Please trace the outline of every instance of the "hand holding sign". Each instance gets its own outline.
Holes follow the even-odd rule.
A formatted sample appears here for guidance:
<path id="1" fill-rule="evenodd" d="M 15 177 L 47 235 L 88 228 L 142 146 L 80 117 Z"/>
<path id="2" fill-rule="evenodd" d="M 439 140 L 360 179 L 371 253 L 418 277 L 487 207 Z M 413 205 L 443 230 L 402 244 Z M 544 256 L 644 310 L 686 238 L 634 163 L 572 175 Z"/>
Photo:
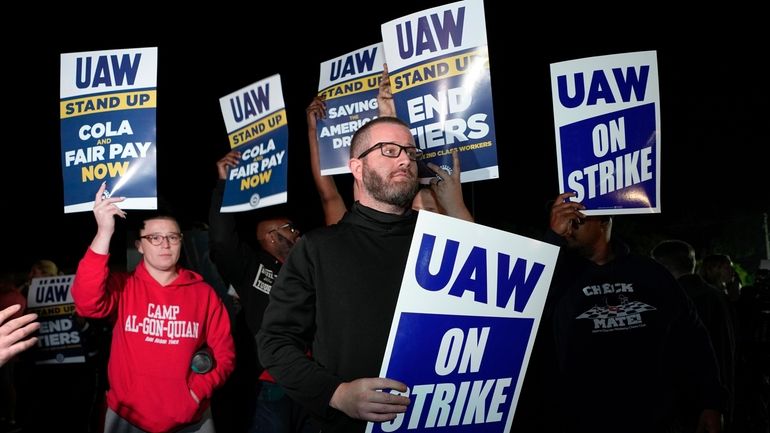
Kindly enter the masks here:
<path id="1" fill-rule="evenodd" d="M 217 161 L 217 167 L 218 175 L 220 180 L 226 180 L 229 170 L 238 166 L 239 161 L 241 157 L 241 152 L 236 150 L 232 150 L 223 157 Z"/>
<path id="2" fill-rule="evenodd" d="M 473 217 L 470 212 L 464 204 L 462 188 L 460 178 L 461 169 L 460 164 L 459 152 L 455 149 L 452 153 L 453 165 L 452 169 L 445 169 L 428 161 L 427 166 L 437 174 L 436 180 L 431 180 L 431 187 L 434 192 L 439 203 L 447 215 L 462 219 L 470 222 L 474 221 Z"/>
<path id="3" fill-rule="evenodd" d="M 375 422 L 393 421 L 398 413 L 404 413 L 410 403 L 409 398 L 380 390 L 387 389 L 403 392 L 407 391 L 406 385 L 395 380 L 384 378 L 363 378 L 340 384 L 335 391 L 329 404 L 352 418 Z"/>
<path id="4" fill-rule="evenodd" d="M 95 198 L 93 211 L 95 216 L 98 227 L 105 230 L 114 231 L 114 216 L 116 215 L 126 219 L 126 212 L 120 209 L 116 204 L 117 203 L 125 200 L 125 197 L 107 197 L 104 193 L 106 189 L 106 182 L 103 182 L 96 194 Z"/>
<path id="5" fill-rule="evenodd" d="M 316 96 L 311 103 L 306 109 L 307 122 L 310 129 L 316 130 L 317 126 L 316 121 L 327 117 L 326 112 L 326 106 L 324 101 L 320 96 Z"/>
<path id="6" fill-rule="evenodd" d="M 93 212 L 97 223 L 97 233 L 91 244 L 91 249 L 98 254 L 108 254 L 110 241 L 111 237 L 114 232 L 115 226 L 114 216 L 119 216 L 124 219 L 126 218 L 126 212 L 120 209 L 116 204 L 125 200 L 125 197 L 106 197 L 104 193 L 106 189 L 106 182 L 103 182 L 95 196 Z"/>
<path id="7" fill-rule="evenodd" d="M 579 223 L 586 216 L 580 211 L 586 207 L 579 203 L 567 199 L 576 195 L 574 192 L 568 192 L 558 196 L 555 201 L 551 209 L 550 220 L 550 229 L 560 236 L 567 237 L 571 235 L 573 230 L 573 223 Z"/>
<path id="8" fill-rule="evenodd" d="M 377 97 L 378 107 L 378 115 L 381 117 L 397 117 L 396 114 L 395 104 L 393 98 L 387 64 L 383 64 L 383 69 Z"/>

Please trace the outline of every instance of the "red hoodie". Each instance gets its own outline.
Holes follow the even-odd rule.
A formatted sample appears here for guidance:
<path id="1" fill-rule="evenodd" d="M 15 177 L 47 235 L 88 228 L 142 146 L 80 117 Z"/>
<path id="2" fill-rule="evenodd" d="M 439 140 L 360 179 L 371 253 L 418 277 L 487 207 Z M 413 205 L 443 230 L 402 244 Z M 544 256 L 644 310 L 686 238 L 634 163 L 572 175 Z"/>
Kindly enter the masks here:
<path id="1" fill-rule="evenodd" d="M 211 287 L 196 273 L 179 267 L 178 277 L 166 286 L 162 286 L 149 275 L 142 260 L 133 273 L 110 273 L 107 266 L 109 256 L 98 254 L 89 249 L 80 262 L 72 288 L 77 313 L 85 317 L 100 318 L 110 316 L 115 318 L 108 372 L 110 387 L 106 397 L 109 407 L 127 421 L 149 432 L 166 432 L 198 420 L 207 407 L 213 390 L 222 384 L 233 370 L 235 354 L 228 315 L 221 301 Z M 214 369 L 204 374 L 193 373 L 190 367 L 193 354 L 204 345 L 209 346 L 215 361 Z M 198 405 L 190 394 L 190 389 L 202 401 Z"/>

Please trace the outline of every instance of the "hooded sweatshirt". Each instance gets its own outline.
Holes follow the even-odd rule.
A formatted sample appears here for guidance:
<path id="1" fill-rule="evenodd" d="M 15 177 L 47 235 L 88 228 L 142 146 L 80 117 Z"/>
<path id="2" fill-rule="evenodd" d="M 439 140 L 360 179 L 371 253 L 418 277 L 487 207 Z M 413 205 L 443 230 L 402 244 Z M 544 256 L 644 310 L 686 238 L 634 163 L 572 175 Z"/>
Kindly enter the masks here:
<path id="1" fill-rule="evenodd" d="M 722 410 L 724 403 L 724 391 L 720 384 L 715 356 L 706 331 L 691 301 L 670 273 L 651 258 L 629 253 L 628 246 L 613 239 L 611 243 L 615 258 L 606 264 L 600 265 L 579 256 L 569 249 L 562 249 L 549 296 L 554 303 L 553 318 L 553 334 L 559 371 L 556 388 L 550 391 L 560 400 L 568 432 L 648 432 L 667 431 L 681 411 L 711 409 Z M 550 230 L 546 240 L 564 247 L 563 240 Z"/>
<path id="2" fill-rule="evenodd" d="M 230 322 L 224 306 L 211 286 L 204 282 L 200 274 L 178 267 L 178 277 L 165 287 L 161 285 L 147 272 L 143 260 L 132 273 L 110 273 L 107 266 L 109 256 L 98 254 L 89 249 L 80 262 L 72 288 L 72 293 L 78 315 L 91 318 L 111 317 L 115 319 L 108 370 L 110 388 L 107 393 L 107 405 L 121 417 L 144 430 L 151 432 L 166 432 L 199 420 L 209 403 L 213 390 L 223 384 L 234 367 L 234 346 L 230 331 Z M 193 373 L 190 367 L 194 353 L 203 346 L 209 346 L 215 365 L 209 372 L 203 374 Z M 197 404 L 191 395 L 191 389 L 202 403 Z"/>

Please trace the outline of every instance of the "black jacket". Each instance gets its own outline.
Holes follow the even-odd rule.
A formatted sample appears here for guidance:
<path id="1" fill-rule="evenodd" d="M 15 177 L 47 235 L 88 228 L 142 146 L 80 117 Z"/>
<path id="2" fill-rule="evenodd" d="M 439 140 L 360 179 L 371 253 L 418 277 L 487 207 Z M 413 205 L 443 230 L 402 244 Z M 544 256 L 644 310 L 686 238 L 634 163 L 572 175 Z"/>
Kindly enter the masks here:
<path id="1" fill-rule="evenodd" d="M 250 336 L 241 341 L 250 341 L 253 346 L 254 337 L 259 329 L 274 281 L 282 265 L 275 257 L 260 249 L 256 249 L 241 239 L 237 232 L 235 216 L 231 213 L 220 213 L 225 181 L 219 180 L 212 196 L 209 217 L 209 241 L 210 257 L 220 274 L 237 292 L 242 309 L 241 313 L 245 319 Z M 254 360 L 259 373 L 262 369 L 258 358 Z M 238 350 L 246 349 L 241 346 Z"/>
<path id="2" fill-rule="evenodd" d="M 731 308 L 725 295 L 718 289 L 710 285 L 698 275 L 694 274 L 680 276 L 678 281 L 693 302 L 703 323 L 708 331 L 719 365 L 722 383 L 726 389 L 729 395 L 727 410 L 725 417 L 728 422 L 733 412 L 735 384 L 735 367 L 736 337 Z"/>
<path id="3" fill-rule="evenodd" d="M 360 378 L 378 377 L 399 292 L 416 220 L 416 213 L 410 211 L 403 216 L 382 213 L 356 203 L 338 224 L 308 232 L 294 247 L 275 284 L 258 339 L 260 358 L 271 374 L 293 399 L 303 404 L 320 422 L 324 431 L 345 432 L 364 432 L 365 422 L 353 420 L 328 406 L 330 399 L 340 383 Z M 313 359 L 307 358 L 305 351 L 311 344 Z"/>

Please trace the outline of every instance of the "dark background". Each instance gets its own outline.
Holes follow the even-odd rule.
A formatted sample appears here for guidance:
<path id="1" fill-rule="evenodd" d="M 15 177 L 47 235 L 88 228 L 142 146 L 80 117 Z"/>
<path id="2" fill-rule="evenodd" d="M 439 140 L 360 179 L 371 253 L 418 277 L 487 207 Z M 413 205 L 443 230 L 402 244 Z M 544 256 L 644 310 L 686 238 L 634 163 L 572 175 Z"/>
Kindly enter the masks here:
<path id="1" fill-rule="evenodd" d="M 304 110 L 317 90 L 319 63 L 381 40 L 378 26 L 386 21 L 439 4 L 432 2 L 362 3 L 347 2 L 305 7 L 296 2 L 283 2 L 268 9 L 251 6 L 228 9 L 218 5 L 161 18 L 127 3 L 119 13 L 79 11 L 50 11 L 62 24 L 25 26 L 23 32 L 2 30 L 5 47 L 2 75 L 6 76 L 2 183 L 4 264 L 9 270 L 25 272 L 40 257 L 56 261 L 65 271 L 72 272 L 96 230 L 91 212 L 63 215 L 58 111 L 59 53 L 69 52 L 159 46 L 157 132 L 158 188 L 161 207 L 178 215 L 185 228 L 206 220 L 210 194 L 216 180 L 215 161 L 229 150 L 218 98 L 272 74 L 281 73 L 290 131 L 289 204 L 238 215 L 243 231 L 250 234 L 255 220 L 283 212 L 306 230 L 322 224 L 322 213 L 309 168 Z M 516 4 L 487 1 L 486 12 L 496 126 L 500 178 L 464 185 L 465 199 L 479 223 L 537 237 L 547 225 L 546 203 L 558 194 L 549 71 L 550 63 L 583 57 L 657 49 L 661 89 L 662 214 L 619 217 L 615 228 L 640 252 L 646 253 L 658 240 L 674 236 L 694 244 L 700 257 L 710 252 L 725 252 L 751 271 L 765 255 L 763 217 L 769 207 L 767 141 L 768 92 L 766 35 L 760 38 L 759 12 L 725 4 L 718 10 L 697 10 L 679 18 L 663 7 L 634 10 L 556 7 L 537 13 L 524 13 Z M 124 260 L 125 234 L 147 211 L 130 210 L 114 239 L 115 262 Z M 340 189 L 349 200 L 350 175 L 336 177 Z"/>

